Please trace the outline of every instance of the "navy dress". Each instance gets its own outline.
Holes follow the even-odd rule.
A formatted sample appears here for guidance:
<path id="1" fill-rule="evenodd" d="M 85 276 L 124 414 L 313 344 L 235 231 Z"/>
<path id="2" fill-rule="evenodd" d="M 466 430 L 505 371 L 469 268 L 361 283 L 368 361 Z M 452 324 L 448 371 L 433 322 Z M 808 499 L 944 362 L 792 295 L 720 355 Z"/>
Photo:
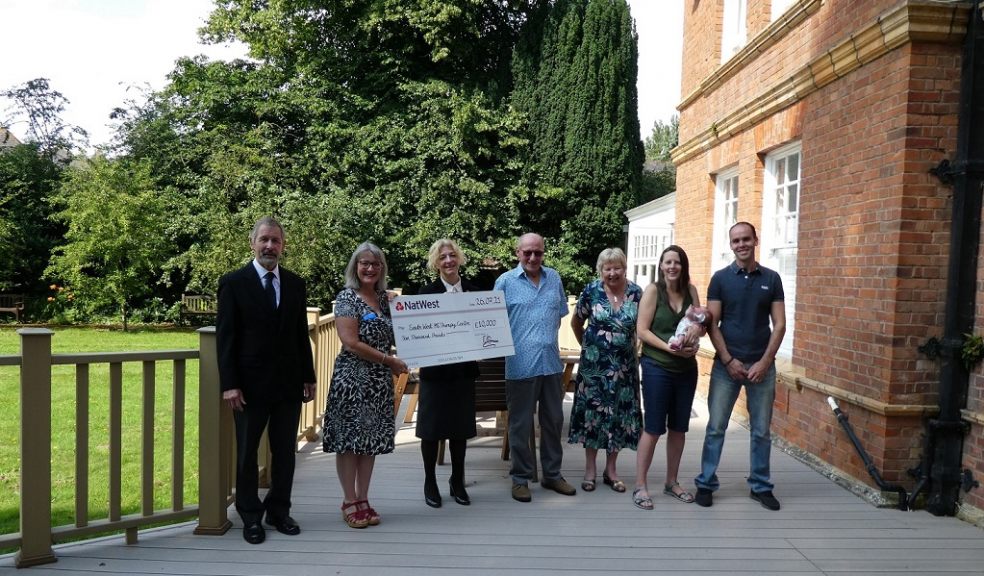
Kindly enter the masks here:
<path id="1" fill-rule="evenodd" d="M 479 374 L 478 364 L 474 361 L 465 362 L 421 368 L 416 429 L 416 436 L 424 440 L 461 440 L 476 437 L 475 406 L 475 380 Z M 418 294 L 431 294 L 447 292 L 444 283 L 439 280 L 420 289 Z M 479 290 L 476 286 L 463 279 L 461 283 L 464 292 Z"/>

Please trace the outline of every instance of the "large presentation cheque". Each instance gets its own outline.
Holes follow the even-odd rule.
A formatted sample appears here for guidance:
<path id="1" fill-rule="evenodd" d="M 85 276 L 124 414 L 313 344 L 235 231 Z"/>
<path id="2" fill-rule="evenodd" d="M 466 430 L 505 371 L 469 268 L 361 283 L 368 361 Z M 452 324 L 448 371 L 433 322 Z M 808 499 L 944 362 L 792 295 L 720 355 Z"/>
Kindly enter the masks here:
<path id="1" fill-rule="evenodd" d="M 484 291 L 404 296 L 400 296 L 390 303 L 398 356 L 411 368 L 514 355 L 514 349 L 507 314 L 503 291 Z"/>

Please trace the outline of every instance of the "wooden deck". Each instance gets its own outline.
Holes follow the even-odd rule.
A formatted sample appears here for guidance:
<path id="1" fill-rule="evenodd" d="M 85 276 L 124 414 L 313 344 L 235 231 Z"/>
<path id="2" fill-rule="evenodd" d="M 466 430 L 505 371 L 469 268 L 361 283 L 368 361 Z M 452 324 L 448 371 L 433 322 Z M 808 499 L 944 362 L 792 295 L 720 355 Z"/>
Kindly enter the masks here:
<path id="1" fill-rule="evenodd" d="M 0 557 L 0 574 L 51 575 L 78 574 L 287 575 L 291 576 L 358 575 L 478 575 L 607 574 L 620 573 L 725 575 L 748 574 L 819 575 L 984 575 L 984 531 L 954 518 L 937 518 L 923 511 L 909 512 L 874 508 L 781 451 L 773 450 L 773 477 L 783 510 L 770 513 L 748 498 L 746 482 L 748 433 L 736 424 L 730 429 L 720 473 L 723 485 L 710 509 L 684 504 L 660 494 L 663 467 L 661 444 L 649 479 L 657 509 L 651 512 L 634 509 L 628 494 L 617 494 L 599 482 L 598 490 L 568 498 L 534 486 L 532 504 L 511 501 L 507 462 L 499 460 L 500 438 L 488 437 L 473 440 L 468 453 L 468 489 L 474 503 L 468 507 L 457 505 L 447 496 L 447 465 L 438 473 L 445 506 L 433 510 L 423 503 L 419 449 L 410 424 L 398 433 L 396 453 L 377 458 L 371 501 L 383 517 L 382 525 L 361 530 L 348 529 L 339 515 L 340 493 L 332 456 L 321 453 L 319 444 L 305 446 L 299 456 L 292 515 L 302 525 L 302 534 L 291 538 L 269 530 L 266 543 L 255 547 L 242 541 L 239 521 L 225 536 L 193 536 L 193 523 L 145 531 L 136 545 L 125 545 L 122 536 L 56 547 L 57 563 L 21 570 L 14 569 L 12 556 Z M 689 486 L 698 467 L 706 408 L 698 399 L 682 467 L 684 484 Z M 582 473 L 583 449 L 566 446 L 564 475 L 577 485 Z M 620 460 L 620 475 L 631 489 L 636 454 L 628 450 Z"/>

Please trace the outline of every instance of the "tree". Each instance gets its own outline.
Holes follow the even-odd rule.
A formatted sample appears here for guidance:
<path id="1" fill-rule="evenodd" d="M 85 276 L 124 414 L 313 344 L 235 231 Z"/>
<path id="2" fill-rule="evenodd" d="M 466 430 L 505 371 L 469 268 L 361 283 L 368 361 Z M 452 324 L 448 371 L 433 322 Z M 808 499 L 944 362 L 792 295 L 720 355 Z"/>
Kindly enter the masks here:
<path id="1" fill-rule="evenodd" d="M 637 117 L 637 39 L 628 7 L 624 0 L 560 0 L 544 6 L 530 18 L 513 58 L 515 88 L 511 103 L 527 115 L 532 153 L 525 177 L 535 184 L 527 201 L 525 226 L 557 240 L 558 252 L 573 259 L 562 263 L 569 291 L 578 290 L 592 275 L 594 260 L 603 248 L 623 244 L 624 211 L 638 204 L 644 153 Z"/>
<path id="2" fill-rule="evenodd" d="M 47 287 L 40 272 L 48 265 L 54 247 L 61 242 L 65 231 L 64 226 L 54 218 L 50 198 L 60 185 L 63 172 L 75 154 L 87 144 L 85 131 L 66 122 L 60 117 L 69 101 L 43 77 L 0 91 L 0 95 L 13 103 L 3 111 L 0 126 L 24 125 L 27 142 L 0 150 L 0 228 L 6 250 L 0 251 L 0 290 L 15 290 L 33 295 L 43 294 Z"/>
<path id="3" fill-rule="evenodd" d="M 508 57 L 527 9 L 527 2 L 474 0 L 354 1 L 323 3 L 295 0 L 267 3 L 232 0 L 219 3 L 205 34 L 215 40 L 235 38 L 247 42 L 255 61 L 211 62 L 199 57 L 179 60 L 166 89 L 115 113 L 121 129 L 117 153 L 150 162 L 157 187 L 173 187 L 183 200 L 173 216 L 184 224 L 176 234 L 177 255 L 168 261 L 169 278 L 205 292 L 213 290 L 220 274 L 250 257 L 243 239 L 253 220 L 264 212 L 276 214 L 287 228 L 286 264 L 308 278 L 311 301 L 327 306 L 342 283 L 342 271 L 352 248 L 366 238 L 377 242 L 388 254 L 394 285 L 412 285 L 423 281 L 423 258 L 430 243 L 444 234 L 461 238 L 476 263 L 491 255 L 509 256 L 508 239 L 515 235 L 518 220 L 516 205 L 524 196 L 521 166 L 528 147 L 520 117 L 502 100 L 509 83 Z"/>
<path id="4" fill-rule="evenodd" d="M 646 162 L 643 174 L 641 202 L 647 202 L 671 193 L 675 190 L 676 171 L 672 161 L 670 153 L 678 144 L 679 117 L 675 113 L 667 124 L 657 120 L 654 124 L 652 132 L 645 140 Z"/>
<path id="5" fill-rule="evenodd" d="M 52 249 L 61 241 L 65 228 L 52 218 L 52 208 L 48 200 L 49 195 L 59 186 L 63 166 L 40 153 L 38 144 L 31 142 L 0 150 L 0 226 L 4 249 L 0 251 L 0 290 L 6 291 L 10 290 L 31 294 L 41 294 L 47 286 L 39 273 L 48 263 Z"/>
<path id="6" fill-rule="evenodd" d="M 46 273 L 50 278 L 68 285 L 75 294 L 77 303 L 88 313 L 97 313 L 116 308 L 126 330 L 131 310 L 153 295 L 155 287 L 161 283 L 161 264 L 171 256 L 171 201 L 169 192 L 156 189 L 151 178 L 149 164 L 97 157 L 82 166 L 70 169 L 67 180 L 55 197 L 55 203 L 61 210 L 56 216 L 67 225 L 65 243 L 57 248 Z"/>
<path id="7" fill-rule="evenodd" d="M 48 78 L 37 78 L 20 85 L 1 91 L 0 96 L 13 100 L 13 104 L 4 111 L 12 116 L 6 119 L 0 118 L 0 126 L 12 126 L 19 123 L 27 123 L 27 141 L 36 143 L 40 152 L 51 160 L 60 154 L 64 159 L 87 145 L 87 133 L 82 128 L 65 123 L 60 116 L 70 101 L 59 92 L 51 88 Z"/>
<path id="8" fill-rule="evenodd" d="M 646 159 L 648 161 L 658 161 L 667 163 L 671 162 L 670 152 L 679 144 L 679 115 L 673 114 L 670 119 L 666 124 L 660 120 L 655 121 L 650 135 L 646 138 L 644 143 Z"/>

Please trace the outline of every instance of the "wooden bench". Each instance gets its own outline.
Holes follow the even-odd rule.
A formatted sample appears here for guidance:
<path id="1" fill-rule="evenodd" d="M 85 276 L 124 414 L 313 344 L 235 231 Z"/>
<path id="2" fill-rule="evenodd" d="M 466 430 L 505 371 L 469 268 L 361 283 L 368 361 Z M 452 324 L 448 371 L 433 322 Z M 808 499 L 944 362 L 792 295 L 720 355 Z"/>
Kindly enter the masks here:
<path id="1" fill-rule="evenodd" d="M 508 420 L 508 405 L 506 400 L 505 379 L 505 358 L 495 358 L 478 361 L 480 375 L 476 378 L 475 389 L 475 414 L 486 412 L 495 412 L 497 422 L 503 426 L 501 431 L 503 439 L 500 454 L 501 459 L 505 461 L 510 459 Z M 445 464 L 445 449 L 446 443 L 443 439 L 439 444 L 438 463 Z M 536 451 L 535 426 L 529 439 L 531 449 L 535 457 Z M 538 476 L 536 458 L 534 457 L 533 481 L 537 482 Z M 492 434 L 497 434 L 499 430 L 497 425 L 497 430 Z"/>
<path id="2" fill-rule="evenodd" d="M 510 457 L 508 423 L 508 409 L 505 386 L 505 359 L 500 357 L 478 361 L 480 375 L 476 378 L 475 389 L 475 414 L 491 412 L 496 412 L 497 428 L 492 434 L 500 434 L 500 424 L 503 439 L 500 454 L 502 460 L 507 461 Z M 396 409 L 398 413 L 403 394 L 410 395 L 403 423 L 411 423 L 417 403 L 417 382 L 414 377 L 410 382 L 397 387 Z M 569 392 L 573 390 L 573 369 L 579 358 L 580 351 L 568 350 L 564 349 L 560 354 L 565 367 L 562 379 L 565 391 Z M 534 422 L 530 439 L 530 446 L 534 456 L 533 482 L 537 481 L 538 477 L 536 450 L 536 435 Z M 439 444 L 438 462 L 444 465 L 446 442 L 442 440 Z"/>
<path id="3" fill-rule="evenodd" d="M 210 317 L 217 314 L 217 301 L 213 296 L 205 295 L 182 295 L 181 302 L 181 310 L 180 312 L 181 322 L 184 323 L 186 317 Z"/>
<path id="4" fill-rule="evenodd" d="M 507 410 L 505 392 L 504 361 L 503 357 L 478 361 L 480 374 L 476 381 L 476 413 L 485 412 L 498 412 Z M 409 396 L 408 403 L 404 419 L 405 424 L 412 423 L 418 399 L 418 379 L 414 375 L 404 388 L 403 393 Z M 509 458 L 507 453 L 504 459 Z"/>
<path id="5" fill-rule="evenodd" d="M 20 315 L 24 310 L 24 294 L 0 294 L 0 312 L 5 312 L 14 314 L 16 322 L 20 323 Z"/>

